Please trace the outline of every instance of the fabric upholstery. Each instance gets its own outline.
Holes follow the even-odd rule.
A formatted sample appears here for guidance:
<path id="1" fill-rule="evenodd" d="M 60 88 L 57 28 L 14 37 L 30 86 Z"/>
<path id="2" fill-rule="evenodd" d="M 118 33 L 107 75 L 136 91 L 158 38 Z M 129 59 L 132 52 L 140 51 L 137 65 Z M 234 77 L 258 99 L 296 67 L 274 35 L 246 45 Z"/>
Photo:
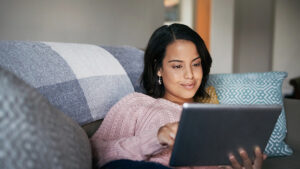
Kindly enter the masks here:
<path id="1" fill-rule="evenodd" d="M 300 137 L 299 133 L 300 129 L 300 122 L 299 124 L 300 116 L 300 99 L 293 99 L 285 98 L 284 100 L 284 104 L 286 113 L 287 121 L 287 127 L 288 131 L 286 141 L 293 149 L 294 150 L 296 150 L 297 149 L 300 154 Z M 300 165 L 300 160 L 299 162 L 299 167 Z"/>
<path id="2" fill-rule="evenodd" d="M 144 53 L 143 51 L 133 47 L 127 46 L 100 46 L 102 47 L 112 54 L 115 58 L 117 58 L 121 65 L 123 66 L 127 73 L 134 87 L 135 92 L 139 92 L 144 93 L 143 89 L 140 85 L 140 80 L 141 72 L 143 71 L 144 63 Z"/>
<path id="3" fill-rule="evenodd" d="M 66 168 L 79 169 L 90 169 L 92 165 L 91 148 L 87 135 L 77 123 L 49 104 L 49 102 L 42 95 L 18 78 L 10 73 L 0 68 L 0 163 L 1 169 L 42 169 L 62 169 Z"/>
<path id="4" fill-rule="evenodd" d="M 283 105 L 282 94 L 282 83 L 288 74 L 284 72 L 266 72 L 262 73 L 252 73 L 230 74 L 211 74 L 207 84 L 215 87 L 216 91 L 220 104 L 278 104 Z M 277 156 L 292 155 L 292 150 L 284 141 L 287 132 L 286 125 L 286 120 L 284 106 L 279 117 L 265 150 L 265 153 L 269 156 Z"/>
<path id="5" fill-rule="evenodd" d="M 127 74 L 116 58 L 104 49 L 98 46 L 83 44 L 61 43 L 37 42 L 11 41 L 0 41 L 0 66 L 12 72 L 36 89 L 48 99 L 51 104 L 82 125 L 103 118 L 110 108 L 113 105 L 124 96 L 135 91 Z"/>
<path id="6" fill-rule="evenodd" d="M 284 105 L 286 114 L 287 126 L 287 131 L 288 129 L 286 140 L 287 144 L 293 149 L 293 154 L 292 156 L 268 158 L 268 159 L 264 161 L 264 164 L 262 169 L 299 169 L 300 163 L 300 144 L 299 146 L 300 141 L 300 137 L 299 133 L 300 129 L 300 122 L 299 124 L 300 116 L 300 100 L 296 99 L 289 99 L 285 98 L 284 101 Z"/>

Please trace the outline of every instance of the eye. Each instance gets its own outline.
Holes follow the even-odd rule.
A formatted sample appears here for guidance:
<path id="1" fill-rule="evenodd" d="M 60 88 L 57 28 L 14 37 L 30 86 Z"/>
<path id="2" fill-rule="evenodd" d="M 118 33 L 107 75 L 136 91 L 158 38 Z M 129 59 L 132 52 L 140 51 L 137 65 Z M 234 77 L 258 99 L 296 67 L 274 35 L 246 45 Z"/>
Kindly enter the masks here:
<path id="1" fill-rule="evenodd" d="M 201 62 L 193 64 L 193 66 L 197 67 L 201 66 Z"/>
<path id="2" fill-rule="evenodd" d="M 174 69 L 178 69 L 182 68 L 182 65 L 175 65 L 171 67 Z"/>

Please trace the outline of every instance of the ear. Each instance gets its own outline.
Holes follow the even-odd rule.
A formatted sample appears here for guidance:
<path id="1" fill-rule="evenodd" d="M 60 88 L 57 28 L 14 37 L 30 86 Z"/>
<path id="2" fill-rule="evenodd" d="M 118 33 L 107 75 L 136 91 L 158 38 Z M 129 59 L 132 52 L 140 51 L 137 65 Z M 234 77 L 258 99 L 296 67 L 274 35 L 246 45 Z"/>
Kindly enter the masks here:
<path id="1" fill-rule="evenodd" d="M 162 68 L 158 68 L 160 69 L 157 71 L 157 76 L 160 76 L 158 77 L 162 76 Z"/>

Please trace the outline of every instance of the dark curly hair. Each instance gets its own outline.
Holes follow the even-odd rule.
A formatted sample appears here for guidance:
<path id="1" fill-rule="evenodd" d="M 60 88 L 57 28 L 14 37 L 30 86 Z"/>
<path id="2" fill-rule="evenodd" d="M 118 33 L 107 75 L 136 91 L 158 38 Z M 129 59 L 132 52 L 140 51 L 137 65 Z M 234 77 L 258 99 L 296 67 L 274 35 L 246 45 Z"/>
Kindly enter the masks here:
<path id="1" fill-rule="evenodd" d="M 141 76 L 141 85 L 144 89 L 147 95 L 151 96 L 155 98 L 160 98 L 164 96 L 165 92 L 165 88 L 163 84 L 161 85 L 158 84 L 158 78 L 157 74 L 158 70 L 162 67 L 162 62 L 165 56 L 166 49 L 168 45 L 172 43 L 176 40 L 186 40 L 190 41 L 194 43 L 197 49 L 198 54 L 200 55 L 203 72 L 202 82 L 199 88 L 194 97 L 194 98 L 199 98 L 208 97 L 208 95 L 205 91 L 205 86 L 208 79 L 209 74 L 212 61 L 211 57 L 203 40 L 196 32 L 187 26 L 182 24 L 173 24 L 168 26 L 166 25 L 162 26 L 155 30 L 150 39 L 146 48 L 144 56 L 144 68 L 143 72 Z"/>

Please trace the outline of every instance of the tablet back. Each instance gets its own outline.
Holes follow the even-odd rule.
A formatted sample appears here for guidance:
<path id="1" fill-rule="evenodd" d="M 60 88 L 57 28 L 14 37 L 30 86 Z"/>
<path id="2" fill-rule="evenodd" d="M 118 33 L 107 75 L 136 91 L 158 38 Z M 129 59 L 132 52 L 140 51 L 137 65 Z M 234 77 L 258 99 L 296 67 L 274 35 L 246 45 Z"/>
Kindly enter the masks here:
<path id="1" fill-rule="evenodd" d="M 233 153 L 240 162 L 241 160 L 237 150 L 242 147 L 246 150 L 250 158 L 254 159 L 254 146 L 258 145 L 263 150 L 264 150 L 279 116 L 281 111 L 281 105 L 224 105 L 187 103 L 183 105 L 183 109 L 170 161 L 170 166 L 197 166 L 220 165 L 229 165 L 230 163 L 228 156 L 229 153 Z"/>

